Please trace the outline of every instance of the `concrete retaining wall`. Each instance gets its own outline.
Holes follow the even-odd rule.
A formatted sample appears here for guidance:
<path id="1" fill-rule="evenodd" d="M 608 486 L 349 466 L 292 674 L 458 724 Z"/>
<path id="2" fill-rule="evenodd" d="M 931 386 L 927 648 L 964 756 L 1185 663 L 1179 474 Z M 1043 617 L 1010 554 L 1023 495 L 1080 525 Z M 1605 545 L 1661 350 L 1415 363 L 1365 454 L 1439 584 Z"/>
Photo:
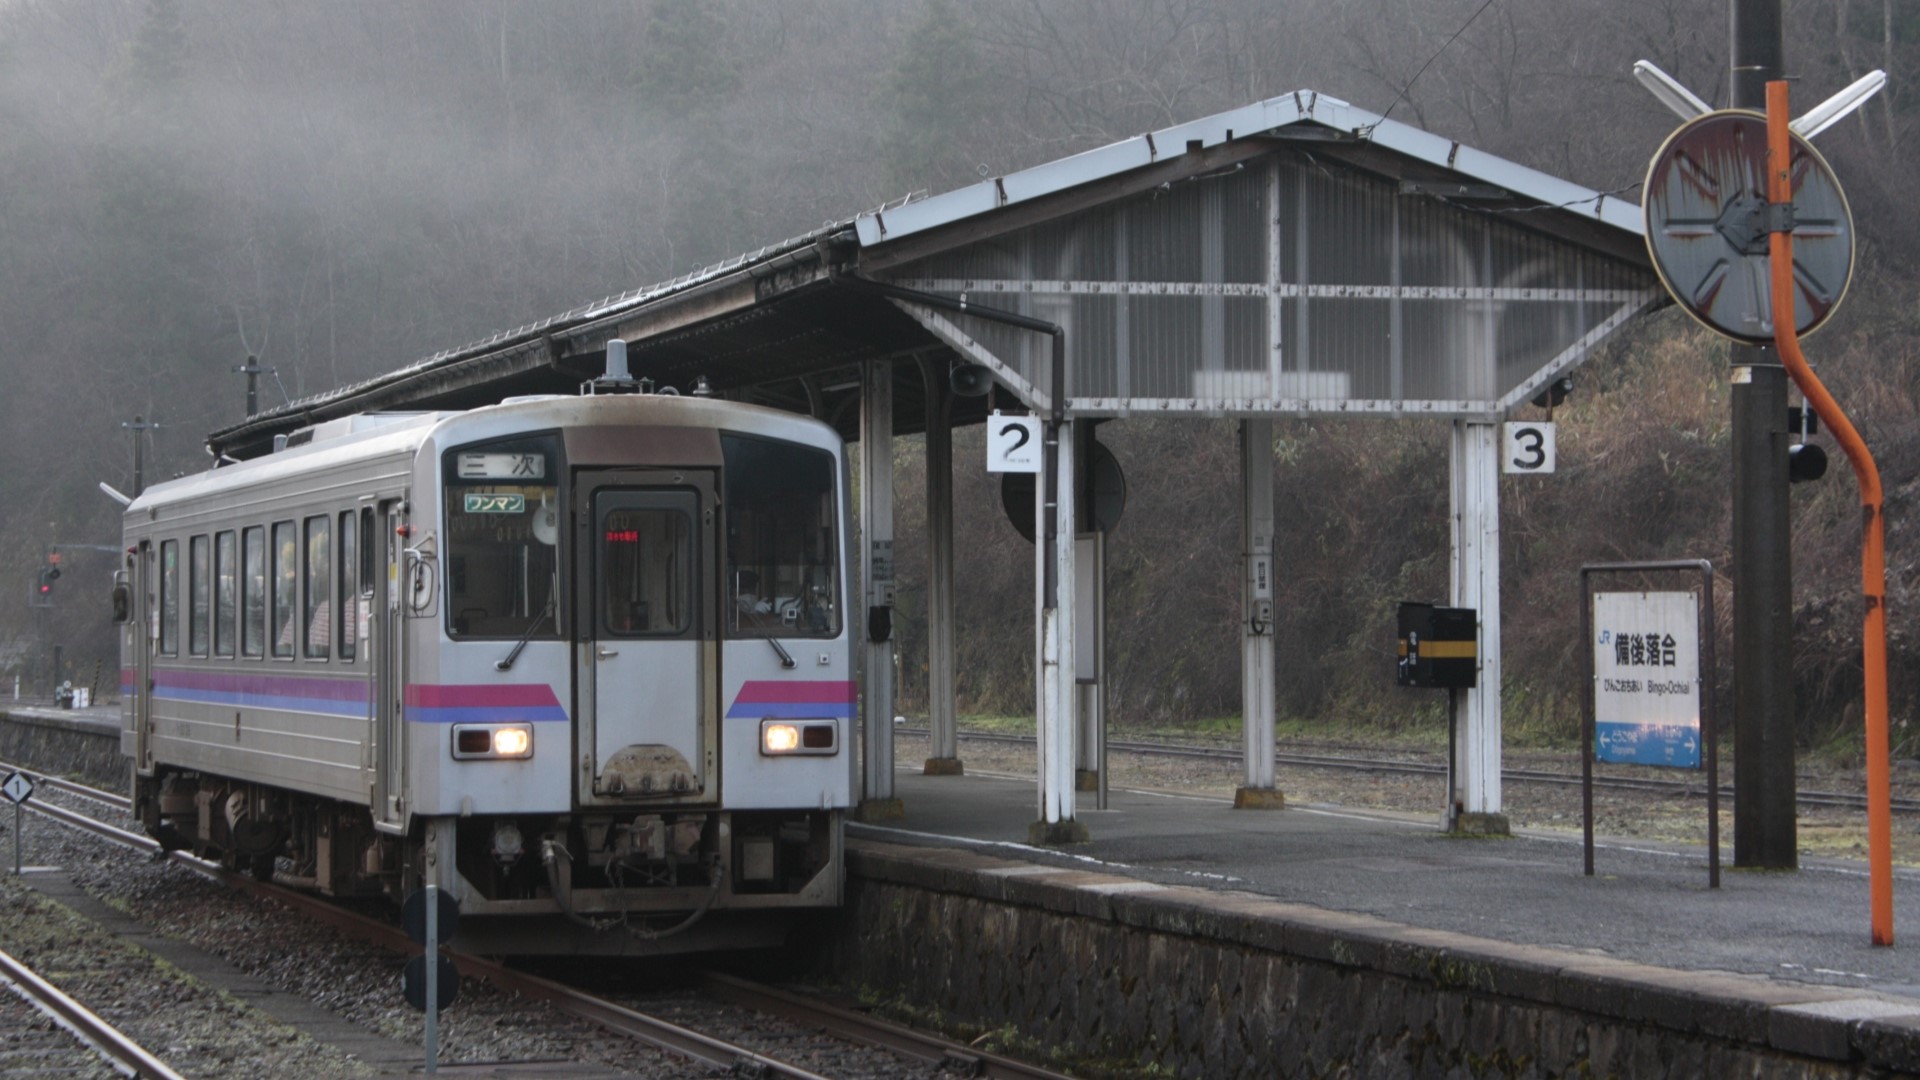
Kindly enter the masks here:
<path id="1" fill-rule="evenodd" d="M 53 775 L 67 777 L 121 793 L 129 790 L 130 765 L 120 753 L 118 714 L 107 708 L 76 711 L 32 707 L 11 709 L 0 713 L 0 760 Z"/>
<path id="2" fill-rule="evenodd" d="M 1920 1071 L 1920 1004 L 1731 975 L 1681 972 L 1572 952 L 1516 945 L 1285 903 L 1254 894 L 1169 886 L 937 849 L 850 842 L 850 900 L 829 960 L 841 979 L 981 1027 L 1013 1026 L 1039 1043 L 1141 1075 L 1210 1077 L 1865 1077 Z"/>

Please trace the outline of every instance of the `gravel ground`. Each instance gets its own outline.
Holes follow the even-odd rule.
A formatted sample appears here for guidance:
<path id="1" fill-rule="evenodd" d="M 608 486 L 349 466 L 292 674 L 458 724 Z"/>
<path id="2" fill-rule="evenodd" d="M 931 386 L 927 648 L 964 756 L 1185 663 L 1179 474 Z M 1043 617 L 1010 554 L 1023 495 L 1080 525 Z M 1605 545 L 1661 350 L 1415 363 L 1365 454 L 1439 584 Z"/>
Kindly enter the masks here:
<path id="1" fill-rule="evenodd" d="M 233 996 L 209 987 L 34 891 L 35 876 L 0 878 L 0 899 L 10 914 L 0 922 L 0 945 L 188 1076 L 213 1078 L 285 1075 L 320 1078 L 380 1076 L 419 1067 L 424 1019 L 399 999 L 401 959 L 310 922 L 276 904 L 235 893 L 170 863 L 158 863 L 30 815 L 24 829 L 28 865 L 57 866 L 90 896 L 136 918 L 146 932 L 195 946 L 269 985 L 391 1041 L 380 1062 L 357 1060 Z M 519 1062 L 549 1076 L 560 1062 L 568 1075 L 674 1078 L 712 1076 L 716 1073 L 474 980 L 464 980 L 457 1004 L 439 1018 L 442 1064 Z M 939 1070 L 918 1068 L 887 1053 L 851 1046 L 794 1025 L 684 993 L 622 997 L 629 1007 L 666 1015 L 679 1024 L 839 1077 L 934 1077 Z M 0 1014 L 0 1046 L 34 1037 L 33 1017 Z M 111 820 L 100 805 L 52 794 L 44 786 L 38 795 Z M 11 828 L 0 829 L 0 848 L 11 860 Z"/>
<path id="2" fill-rule="evenodd" d="M 76 1080 L 111 1080 L 119 1075 L 75 1036 L 10 989 L 0 989 L 0 1076 L 30 1075 L 72 1077 Z"/>
<path id="3" fill-rule="evenodd" d="M 0 947 L 184 1074 L 194 1076 L 255 1076 L 299 1074 L 323 1078 L 367 1076 L 368 1071 L 239 1001 L 195 982 L 141 949 L 110 937 L 66 908 L 40 896 L 19 878 L 0 879 L 0 900 L 9 916 L 0 922 Z M 17 1032 L 8 1027 L 9 1042 Z"/>

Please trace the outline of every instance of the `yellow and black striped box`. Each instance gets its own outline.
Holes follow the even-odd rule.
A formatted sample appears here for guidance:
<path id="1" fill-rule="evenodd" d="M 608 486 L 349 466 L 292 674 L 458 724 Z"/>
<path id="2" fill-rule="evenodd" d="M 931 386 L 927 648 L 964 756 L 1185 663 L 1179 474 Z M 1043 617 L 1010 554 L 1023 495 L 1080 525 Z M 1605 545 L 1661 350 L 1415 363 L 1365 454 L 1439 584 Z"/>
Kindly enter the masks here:
<path id="1" fill-rule="evenodd" d="M 1439 607 L 1429 604 L 1402 602 L 1398 612 L 1398 651 L 1397 684 L 1406 687 L 1458 689 L 1475 687 L 1477 678 L 1477 611 L 1473 609 Z"/>

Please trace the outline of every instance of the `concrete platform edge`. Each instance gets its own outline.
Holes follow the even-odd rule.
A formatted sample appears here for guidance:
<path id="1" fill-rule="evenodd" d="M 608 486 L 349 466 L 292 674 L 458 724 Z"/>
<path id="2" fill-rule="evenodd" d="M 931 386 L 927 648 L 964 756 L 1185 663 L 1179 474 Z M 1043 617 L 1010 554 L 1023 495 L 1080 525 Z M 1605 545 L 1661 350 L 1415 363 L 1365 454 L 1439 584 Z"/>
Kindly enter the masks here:
<path id="1" fill-rule="evenodd" d="M 102 710 L 68 711 L 45 707 L 12 706 L 0 709 L 0 719 L 23 726 L 49 728 L 108 738 L 117 742 L 120 736 L 121 725 L 117 715 L 112 718 L 100 715 Z"/>
<path id="2" fill-rule="evenodd" d="M 863 879 L 1046 911 L 1155 933 L 1231 943 L 1292 958 L 1381 973 L 1438 988 L 1572 1011 L 1599 1018 L 1743 1044 L 1753 1050 L 1864 1064 L 1872 1068 L 1913 1070 L 1920 1066 L 1920 1004 L 1830 988 L 1804 986 L 1731 973 L 1682 971 L 1573 951 L 1504 942 L 1291 903 L 1256 894 L 1144 882 L 1108 873 L 1059 868 L 946 848 L 926 848 L 860 839 L 848 842 L 850 873 Z"/>

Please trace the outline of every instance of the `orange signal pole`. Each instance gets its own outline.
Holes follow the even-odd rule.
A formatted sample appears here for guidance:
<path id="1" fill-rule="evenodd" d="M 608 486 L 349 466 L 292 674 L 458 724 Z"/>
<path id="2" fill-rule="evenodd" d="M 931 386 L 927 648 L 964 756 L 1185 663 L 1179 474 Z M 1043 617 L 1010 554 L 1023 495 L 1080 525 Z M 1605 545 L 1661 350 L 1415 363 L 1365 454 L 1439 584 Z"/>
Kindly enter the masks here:
<path id="1" fill-rule="evenodd" d="M 1890 803 L 1890 748 L 1886 670 L 1883 495 L 1877 467 L 1865 443 L 1836 402 L 1811 369 L 1800 349 L 1796 324 L 1791 231 L 1777 230 L 1770 235 L 1771 303 L 1776 346 L 1790 377 L 1844 450 L 1856 474 L 1863 513 L 1862 577 L 1865 606 L 1863 633 L 1871 926 L 1873 945 L 1890 946 L 1894 944 Z M 1792 172 L 1787 81 L 1769 81 L 1766 87 L 1768 147 L 1768 203 L 1785 205 L 1792 201 Z"/>

